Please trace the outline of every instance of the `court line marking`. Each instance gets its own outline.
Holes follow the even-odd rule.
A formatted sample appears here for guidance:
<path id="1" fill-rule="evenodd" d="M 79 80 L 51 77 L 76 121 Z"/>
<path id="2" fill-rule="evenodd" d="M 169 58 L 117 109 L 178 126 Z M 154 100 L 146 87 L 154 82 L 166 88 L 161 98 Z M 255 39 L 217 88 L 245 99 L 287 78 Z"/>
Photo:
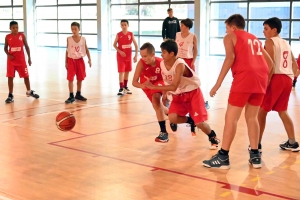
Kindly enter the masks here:
<path id="1" fill-rule="evenodd" d="M 221 197 L 225 197 L 231 194 L 231 191 L 227 191 L 229 192 L 225 192 L 220 195 Z"/>

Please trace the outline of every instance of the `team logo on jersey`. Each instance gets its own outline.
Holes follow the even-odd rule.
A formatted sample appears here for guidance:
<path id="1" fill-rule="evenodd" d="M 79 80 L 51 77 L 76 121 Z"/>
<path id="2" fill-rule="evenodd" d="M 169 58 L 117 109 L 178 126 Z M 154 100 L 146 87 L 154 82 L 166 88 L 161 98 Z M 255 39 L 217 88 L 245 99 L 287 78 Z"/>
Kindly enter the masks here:
<path id="1" fill-rule="evenodd" d="M 178 44 L 180 45 L 178 46 L 182 47 L 184 43 L 185 42 L 182 42 Z"/>
<path id="2" fill-rule="evenodd" d="M 156 68 L 155 73 L 160 73 L 160 68 Z"/>
<path id="3" fill-rule="evenodd" d="M 20 34 L 19 40 L 22 41 L 22 36 Z"/>
<path id="4" fill-rule="evenodd" d="M 131 40 L 131 35 L 128 35 L 128 40 Z"/>
<path id="5" fill-rule="evenodd" d="M 79 46 L 76 46 L 75 49 L 76 52 L 79 52 L 80 48 Z"/>

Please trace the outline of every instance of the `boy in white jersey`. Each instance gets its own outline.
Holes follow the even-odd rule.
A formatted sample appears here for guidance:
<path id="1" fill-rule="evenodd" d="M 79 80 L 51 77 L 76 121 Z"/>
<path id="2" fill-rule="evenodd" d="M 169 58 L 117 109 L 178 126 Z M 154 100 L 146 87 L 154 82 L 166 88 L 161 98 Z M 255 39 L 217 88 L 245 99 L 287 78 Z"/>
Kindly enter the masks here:
<path id="1" fill-rule="evenodd" d="M 217 149 L 219 142 L 214 131 L 210 127 L 205 121 L 206 121 L 208 117 L 204 102 L 203 96 L 199 86 L 200 86 L 200 80 L 192 69 L 180 58 L 176 58 L 178 51 L 178 47 L 176 43 L 172 40 L 167 40 L 161 44 L 162 56 L 163 60 L 160 64 L 161 68 L 161 72 L 165 85 L 166 86 L 155 86 L 148 82 L 148 84 L 145 84 L 147 88 L 154 90 L 169 91 L 172 93 L 173 97 L 169 110 L 169 119 L 171 123 L 177 124 L 184 123 L 188 123 L 192 126 L 196 125 L 199 128 L 207 135 L 211 144 L 210 149 Z M 190 112 L 190 117 L 185 116 Z M 164 104 L 166 97 L 164 97 L 163 100 Z"/>
<path id="2" fill-rule="evenodd" d="M 287 112 L 289 97 L 291 92 L 294 75 L 298 75 L 298 67 L 288 42 L 283 39 L 279 36 L 282 28 L 282 24 L 279 18 L 274 17 L 267 20 L 263 23 L 264 27 L 264 34 L 267 39 L 265 43 L 265 48 L 268 53 L 274 62 L 275 66 L 274 74 L 273 75 L 268 86 L 266 94 L 263 102 L 259 111 L 258 118 L 260 126 L 260 132 L 259 145 L 261 142 L 262 136 L 265 128 L 266 122 L 266 117 L 269 111 L 273 110 L 277 111 L 283 123 L 287 133 L 288 137 L 288 141 L 284 142 L 279 145 L 281 149 L 295 151 L 300 151 L 299 145 L 295 139 L 295 134 L 293 122 Z"/>
<path id="3" fill-rule="evenodd" d="M 81 95 L 81 90 L 82 82 L 86 76 L 85 67 L 83 57 L 87 55 L 88 59 L 89 66 L 91 67 L 91 60 L 89 51 L 86 42 L 85 38 L 79 35 L 80 28 L 80 24 L 76 22 L 71 23 L 71 28 L 73 35 L 67 38 L 67 46 L 66 55 L 65 66 L 67 70 L 67 77 L 70 94 L 69 98 L 64 102 L 67 104 L 71 103 L 77 100 L 86 101 L 87 99 Z M 74 78 L 75 74 L 77 78 L 77 92 L 75 97 L 74 99 L 73 88 L 73 82 Z"/>

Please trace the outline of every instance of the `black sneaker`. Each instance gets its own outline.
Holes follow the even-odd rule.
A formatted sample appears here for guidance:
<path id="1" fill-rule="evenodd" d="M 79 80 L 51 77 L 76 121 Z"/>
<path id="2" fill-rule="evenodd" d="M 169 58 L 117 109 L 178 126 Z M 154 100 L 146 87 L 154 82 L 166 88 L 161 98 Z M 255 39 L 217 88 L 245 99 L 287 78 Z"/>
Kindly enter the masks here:
<path id="1" fill-rule="evenodd" d="M 164 132 L 160 132 L 159 136 L 155 138 L 155 142 L 159 142 L 166 143 L 169 141 L 168 137 L 168 133 Z"/>
<path id="2" fill-rule="evenodd" d="M 261 155 L 262 153 L 262 146 L 259 142 L 258 146 L 258 150 Z M 248 150 L 250 153 L 251 149 L 250 144 L 248 147 Z"/>
<path id="3" fill-rule="evenodd" d="M 279 145 L 281 149 L 285 150 L 289 150 L 293 152 L 297 152 L 300 151 L 299 145 L 298 142 L 296 142 L 293 144 L 289 144 L 288 140 L 287 142 L 284 142 Z"/>
<path id="4" fill-rule="evenodd" d="M 220 141 L 216 136 L 214 137 L 209 138 L 209 140 L 211 143 L 210 149 L 213 150 L 214 150 L 218 149 L 218 145 L 220 142 Z"/>
<path id="5" fill-rule="evenodd" d="M 125 87 L 124 89 L 124 93 L 127 94 L 132 94 L 132 92 L 130 91 L 128 87 Z"/>
<path id="6" fill-rule="evenodd" d="M 192 123 L 188 123 L 190 124 L 186 126 L 190 126 L 191 130 L 191 132 L 192 136 L 196 136 L 196 133 L 195 129 L 196 125 L 195 126 L 194 121 L 190 122 Z M 189 116 L 190 116 L 190 115 L 189 114 Z"/>
<path id="7" fill-rule="evenodd" d="M 124 95 L 124 89 L 122 88 L 120 88 L 118 94 L 116 95 Z"/>
<path id="8" fill-rule="evenodd" d="M 170 127 L 173 132 L 176 132 L 177 130 L 177 124 L 170 123 Z"/>
<path id="9" fill-rule="evenodd" d="M 205 104 L 206 109 L 209 109 L 210 107 L 208 101 L 206 101 Z"/>
<path id="10" fill-rule="evenodd" d="M 10 103 L 14 102 L 14 97 L 12 96 L 13 97 L 8 97 L 5 101 L 5 103 Z"/>
<path id="11" fill-rule="evenodd" d="M 291 87 L 295 88 L 297 80 L 298 79 L 294 79 L 293 82 L 293 86 Z"/>
<path id="12" fill-rule="evenodd" d="M 27 97 L 31 97 L 30 96 L 35 98 L 38 99 L 39 97 L 39 95 L 34 92 L 36 91 L 31 90 L 30 92 L 26 92 Z"/>
<path id="13" fill-rule="evenodd" d="M 75 98 L 76 100 L 85 101 L 88 99 L 84 97 L 80 94 L 81 95 L 76 94 Z"/>
<path id="14" fill-rule="evenodd" d="M 217 154 L 213 156 L 212 156 L 210 160 L 205 160 L 202 162 L 203 166 L 210 168 L 225 169 L 229 169 L 230 167 L 229 156 L 227 155 L 222 155 L 218 153 L 219 154 Z"/>
<path id="15" fill-rule="evenodd" d="M 73 103 L 75 100 L 75 98 L 74 97 L 70 97 L 64 102 L 67 104 Z"/>
<path id="16" fill-rule="evenodd" d="M 250 157 L 249 162 L 253 167 L 254 168 L 261 168 L 262 166 L 261 160 L 261 156 L 260 153 L 258 153 L 256 154 L 250 151 L 249 154 L 250 152 Z"/>

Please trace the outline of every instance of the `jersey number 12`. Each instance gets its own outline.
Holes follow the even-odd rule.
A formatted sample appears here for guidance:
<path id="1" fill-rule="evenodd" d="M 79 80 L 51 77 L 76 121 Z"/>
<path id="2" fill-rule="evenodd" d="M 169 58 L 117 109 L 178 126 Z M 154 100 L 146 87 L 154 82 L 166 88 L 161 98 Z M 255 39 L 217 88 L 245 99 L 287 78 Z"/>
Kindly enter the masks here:
<path id="1" fill-rule="evenodd" d="M 261 47 L 260 42 L 256 39 L 253 40 L 249 39 L 248 40 L 248 44 L 250 45 L 253 56 L 254 55 L 263 55 L 261 51 Z M 254 46 L 257 45 L 258 47 L 256 54 L 255 54 L 254 50 Z"/>

